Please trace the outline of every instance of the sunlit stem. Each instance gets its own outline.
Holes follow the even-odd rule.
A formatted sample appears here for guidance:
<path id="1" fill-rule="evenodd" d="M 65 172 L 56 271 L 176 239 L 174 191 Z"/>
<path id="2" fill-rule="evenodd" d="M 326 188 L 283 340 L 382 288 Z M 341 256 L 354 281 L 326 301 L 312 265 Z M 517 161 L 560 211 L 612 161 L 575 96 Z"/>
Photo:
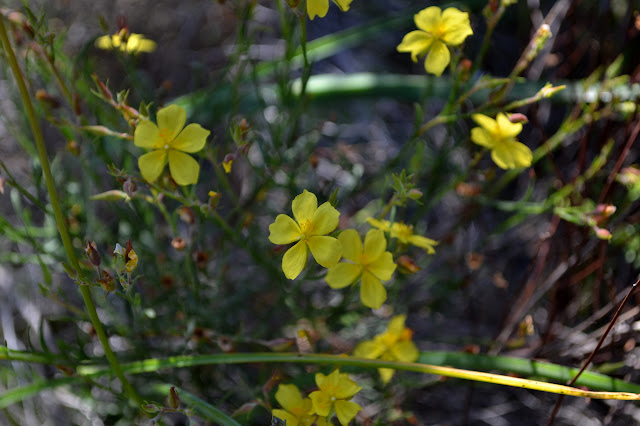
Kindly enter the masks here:
<path id="1" fill-rule="evenodd" d="M 61 239 L 63 243 L 67 257 L 73 269 L 77 271 L 79 281 L 86 281 L 77 256 L 74 250 L 70 235 L 66 225 L 65 217 L 60 206 L 41 128 L 36 114 L 20 68 L 6 31 L 4 20 L 0 18 L 0 39 L 6 59 L 10 66 L 18 87 L 23 105 L 30 124 L 43 173 L 45 182 Z M 121 382 L 127 395 L 138 404 L 142 403 L 141 398 L 125 377 L 121 367 L 109 344 L 108 339 L 97 314 L 96 308 L 92 298 L 89 286 L 80 285 L 80 290 L 94 329 L 102 345 L 113 372 Z"/>

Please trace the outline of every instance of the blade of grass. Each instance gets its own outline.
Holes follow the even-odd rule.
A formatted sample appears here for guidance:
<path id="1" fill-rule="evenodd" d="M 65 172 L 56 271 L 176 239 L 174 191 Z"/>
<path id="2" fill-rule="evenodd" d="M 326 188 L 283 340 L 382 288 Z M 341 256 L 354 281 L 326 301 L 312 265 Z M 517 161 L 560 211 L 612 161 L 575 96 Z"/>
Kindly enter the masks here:
<path id="1" fill-rule="evenodd" d="M 253 353 L 219 354 L 148 359 L 121 365 L 125 374 L 139 374 L 153 372 L 163 369 L 184 368 L 202 365 L 258 363 L 290 363 L 323 364 L 351 366 L 369 369 L 388 368 L 504 385 L 567 395 L 600 399 L 640 400 L 640 386 L 593 372 L 584 372 L 576 384 L 602 390 L 606 392 L 592 392 L 555 384 L 475 371 L 464 370 L 460 368 L 471 368 L 508 372 L 557 380 L 565 380 L 573 376 L 578 370 L 549 363 L 512 357 L 465 354 L 453 352 L 422 352 L 419 359 L 420 363 L 407 363 L 356 358 L 339 355 L 325 355 L 290 353 Z M 0 409 L 32 396 L 44 390 L 67 384 L 84 382 L 87 377 L 93 378 L 109 375 L 111 370 L 103 365 L 81 365 L 75 369 L 80 376 L 51 380 L 45 383 L 40 382 L 7 390 L 0 398 Z M 9 350 L 0 346 L 0 360 L 17 360 L 51 364 L 54 359 L 42 355 Z M 452 365 L 459 368 L 451 368 L 431 364 L 441 364 Z"/>
<path id="2" fill-rule="evenodd" d="M 0 395 L 0 410 L 4 409 L 13 404 L 20 402 L 36 395 L 46 390 L 54 389 L 54 388 L 66 385 L 76 384 L 83 381 L 78 377 L 64 377 L 45 381 L 39 381 L 26 385 L 9 389 Z"/>
<path id="3" fill-rule="evenodd" d="M 478 355 L 456 352 L 421 352 L 418 362 L 439 365 L 448 365 L 459 368 L 472 369 L 479 369 L 485 371 L 499 371 L 505 373 L 513 373 L 528 377 L 537 377 L 562 382 L 569 380 L 580 370 L 546 362 L 536 361 L 520 358 L 503 356 Z M 630 383 L 598 373 L 590 372 L 584 372 L 575 385 L 580 386 L 586 386 L 592 389 L 640 393 L 640 385 Z"/>
<path id="4" fill-rule="evenodd" d="M 426 364 L 364 359 L 339 355 L 287 353 L 236 353 L 232 354 L 219 354 L 147 359 L 122 365 L 123 371 L 129 374 L 135 374 L 153 372 L 163 369 L 190 367 L 200 365 L 221 364 L 266 363 L 290 363 L 323 364 L 353 366 L 367 368 L 390 368 L 398 370 L 411 371 L 422 373 L 504 385 L 574 396 L 589 397 L 599 399 L 613 399 L 640 400 L 640 386 L 626 389 L 632 389 L 639 393 L 621 392 L 601 392 L 585 391 L 567 386 L 494 374 Z M 105 374 L 105 368 L 96 366 L 79 366 L 77 370 L 79 374 L 88 377 Z M 607 388 L 607 380 L 601 380 L 597 382 Z M 618 389 L 626 382 L 618 381 Z M 610 380 L 616 381 L 603 375 L 597 375 Z M 540 364 L 535 364 L 538 368 L 542 368 Z"/>

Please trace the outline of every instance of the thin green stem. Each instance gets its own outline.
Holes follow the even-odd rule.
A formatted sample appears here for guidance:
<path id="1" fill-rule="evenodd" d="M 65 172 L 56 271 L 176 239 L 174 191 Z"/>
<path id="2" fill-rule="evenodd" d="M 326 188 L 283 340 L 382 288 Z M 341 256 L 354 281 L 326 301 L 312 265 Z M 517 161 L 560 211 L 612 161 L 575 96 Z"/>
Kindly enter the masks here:
<path id="1" fill-rule="evenodd" d="M 43 136 L 28 90 L 14 52 L 9 40 L 3 19 L 0 18 L 0 39 L 5 55 L 14 75 L 33 135 L 45 180 L 53 211 L 64 248 L 72 268 L 76 270 L 80 281 L 86 280 L 73 246 L 56 190 Z M 81 293 L 93 326 L 102 345 L 106 356 L 114 373 L 121 382 L 127 395 L 139 405 L 143 401 L 125 377 L 121 367 L 109 344 L 106 334 L 98 316 L 96 309 L 89 287 L 84 285 L 80 285 Z"/>

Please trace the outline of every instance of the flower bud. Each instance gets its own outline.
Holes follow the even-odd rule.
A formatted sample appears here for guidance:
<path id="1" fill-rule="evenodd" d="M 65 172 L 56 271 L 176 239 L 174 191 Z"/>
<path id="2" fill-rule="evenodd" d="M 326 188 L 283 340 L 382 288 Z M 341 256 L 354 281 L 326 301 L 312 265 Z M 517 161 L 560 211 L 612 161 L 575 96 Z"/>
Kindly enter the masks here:
<path id="1" fill-rule="evenodd" d="M 603 228 L 599 228 L 598 226 L 594 226 L 593 229 L 597 237 L 598 238 L 604 240 L 610 240 L 613 236 L 608 230 Z"/>
<path id="2" fill-rule="evenodd" d="M 42 89 L 38 89 L 35 94 L 36 98 L 36 99 L 54 109 L 58 108 L 60 106 L 60 102 L 57 97 L 54 96 Z"/>
<path id="3" fill-rule="evenodd" d="M 113 96 L 112 94 L 106 85 L 99 80 L 96 74 L 92 74 L 92 78 L 94 82 L 97 86 L 99 90 L 102 95 L 106 100 L 111 101 L 113 100 Z"/>
<path id="4" fill-rule="evenodd" d="M 134 194 L 137 189 L 137 185 L 134 181 L 129 178 L 124 182 L 123 187 L 124 190 L 127 195 L 131 198 L 133 198 Z"/>
<path id="5" fill-rule="evenodd" d="M 195 217 L 192 209 L 188 206 L 184 206 L 178 209 L 178 214 L 181 220 L 187 224 L 192 226 L 195 222 Z"/>
<path id="6" fill-rule="evenodd" d="M 222 195 L 219 193 L 215 191 L 209 191 L 208 195 L 209 197 L 209 206 L 212 208 L 218 207 L 217 206 Z"/>
<path id="7" fill-rule="evenodd" d="M 413 259 L 406 255 L 401 255 L 397 260 L 397 264 L 401 272 L 405 273 L 414 274 L 422 269 L 415 263 Z"/>
<path id="8" fill-rule="evenodd" d="M 85 251 L 89 260 L 93 265 L 97 267 L 100 266 L 101 262 L 101 257 L 97 249 L 97 247 L 95 241 L 86 241 L 85 244 Z"/>
<path id="9" fill-rule="evenodd" d="M 171 244 L 174 249 L 178 251 L 183 251 L 186 247 L 186 241 L 184 238 L 180 237 L 176 237 L 172 240 Z"/>
<path id="10" fill-rule="evenodd" d="M 528 117 L 525 115 L 521 113 L 513 113 L 508 116 L 509 121 L 512 123 L 521 123 L 525 124 L 529 122 Z"/>
<path id="11" fill-rule="evenodd" d="M 75 140 L 68 140 L 66 144 L 66 150 L 76 157 L 79 156 L 80 152 L 80 148 L 78 144 Z"/>
<path id="12" fill-rule="evenodd" d="M 114 291 L 116 288 L 116 283 L 114 279 L 107 271 L 103 271 L 103 274 L 102 278 L 98 279 L 98 283 L 101 285 L 102 289 L 108 293 Z"/>
<path id="13" fill-rule="evenodd" d="M 177 392 L 173 386 L 170 388 L 169 401 L 169 405 L 172 409 L 176 409 L 180 406 L 180 402 L 181 402 Z"/>

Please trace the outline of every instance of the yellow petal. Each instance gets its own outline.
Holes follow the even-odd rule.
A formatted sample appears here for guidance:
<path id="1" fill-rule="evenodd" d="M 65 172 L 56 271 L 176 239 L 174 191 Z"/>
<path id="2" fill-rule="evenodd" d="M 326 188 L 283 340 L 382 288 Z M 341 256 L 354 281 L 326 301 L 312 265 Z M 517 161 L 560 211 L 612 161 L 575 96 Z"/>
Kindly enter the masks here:
<path id="1" fill-rule="evenodd" d="M 382 345 L 377 344 L 372 340 L 361 342 L 354 350 L 353 355 L 356 357 L 372 359 L 378 358 L 385 349 Z"/>
<path id="2" fill-rule="evenodd" d="M 298 418 L 291 414 L 286 411 L 279 409 L 274 409 L 273 408 L 272 413 L 273 416 L 285 421 L 287 426 L 298 426 L 299 424 Z"/>
<path id="3" fill-rule="evenodd" d="M 343 12 L 349 10 L 350 4 L 353 0 L 333 0 L 334 2 Z"/>
<path id="4" fill-rule="evenodd" d="M 276 393 L 275 397 L 280 406 L 286 410 L 293 413 L 297 412 L 300 408 L 304 406 L 302 395 L 296 385 L 290 384 L 280 384 Z"/>
<path id="5" fill-rule="evenodd" d="M 417 235 L 413 235 L 408 238 L 408 242 L 413 245 L 422 248 L 426 250 L 428 254 L 434 254 L 435 252 L 434 246 L 438 245 L 438 242 L 432 239 L 427 238 L 423 236 Z"/>
<path id="6" fill-rule="evenodd" d="M 299 242 L 288 250 L 283 257 L 282 264 L 282 268 L 285 275 L 288 279 L 294 279 L 299 275 L 306 265 L 308 256 L 308 248 L 304 241 Z"/>
<path id="7" fill-rule="evenodd" d="M 384 252 L 376 261 L 367 265 L 366 270 L 371 273 L 379 279 L 383 281 L 386 281 L 390 279 L 397 266 L 393 260 L 392 254 L 389 252 Z"/>
<path id="8" fill-rule="evenodd" d="M 349 378 L 347 373 L 340 373 L 337 369 L 329 376 L 330 380 L 334 374 L 337 379 L 334 383 L 338 386 L 333 387 L 334 391 L 334 395 L 336 399 L 348 399 L 352 397 L 363 388 L 359 386 L 354 381 Z"/>
<path id="9" fill-rule="evenodd" d="M 388 333 L 390 333 L 396 336 L 400 336 L 405 328 L 406 315 L 397 315 L 391 319 L 387 328 Z"/>
<path id="10" fill-rule="evenodd" d="M 311 221 L 315 212 L 317 209 L 317 197 L 312 193 L 304 190 L 302 194 L 296 196 L 292 203 L 292 208 L 293 214 L 295 219 L 299 224 L 307 220 Z"/>
<path id="11" fill-rule="evenodd" d="M 174 141 L 169 144 L 174 149 L 190 153 L 194 153 L 199 151 L 204 147 L 207 138 L 210 133 L 210 131 L 203 128 L 198 124 L 192 123 L 183 129 Z"/>
<path id="12" fill-rule="evenodd" d="M 496 120 L 497 124 L 500 134 L 503 138 L 514 138 L 521 132 L 523 127 L 522 123 L 513 123 L 502 113 L 498 113 Z"/>
<path id="13" fill-rule="evenodd" d="M 367 221 L 369 224 L 373 226 L 386 232 L 390 231 L 390 222 L 385 220 L 377 220 L 373 218 L 368 218 Z"/>
<path id="14" fill-rule="evenodd" d="M 417 27 L 422 30 L 426 32 L 433 33 L 438 27 L 441 21 L 441 10 L 438 6 L 433 6 L 425 9 L 421 10 L 418 14 L 414 15 L 414 21 Z"/>
<path id="15" fill-rule="evenodd" d="M 159 128 L 153 123 L 147 120 L 140 122 L 137 126 L 134 133 L 134 144 L 139 147 L 153 149 L 157 149 L 162 148 L 164 143 L 160 135 Z"/>
<path id="16" fill-rule="evenodd" d="M 375 309 L 379 309 L 386 300 L 387 296 L 386 290 L 379 280 L 370 273 L 364 271 L 362 275 L 361 290 L 361 301 L 366 306 Z"/>
<path id="17" fill-rule="evenodd" d="M 153 183 L 159 176 L 162 172 L 167 162 L 166 150 L 155 150 L 139 156 L 138 162 L 139 168 L 144 179 L 151 183 Z"/>
<path id="18" fill-rule="evenodd" d="M 154 51 L 156 47 L 156 43 L 154 41 L 147 39 L 142 35 L 134 33 L 129 35 L 126 47 L 126 51 L 129 53 L 135 54 L 143 52 L 150 52 Z"/>
<path id="19" fill-rule="evenodd" d="M 441 75 L 448 65 L 450 61 L 450 53 L 448 47 L 442 42 L 436 39 L 433 43 L 426 58 L 425 63 L 425 68 L 428 73 L 431 73 L 437 76 Z"/>
<path id="20" fill-rule="evenodd" d="M 365 237 L 364 246 L 364 253 L 368 261 L 372 262 L 378 259 L 386 249 L 387 242 L 385 237 L 384 232 L 378 229 L 372 229 L 367 232 Z"/>
<path id="21" fill-rule="evenodd" d="M 361 240 L 358 232 L 352 229 L 349 229 L 342 232 L 338 235 L 338 239 L 342 246 L 342 256 L 346 259 L 351 261 L 355 263 L 359 263 L 360 259 L 363 249 Z"/>
<path id="22" fill-rule="evenodd" d="M 196 184 L 198 180 L 199 172 L 200 167 L 195 159 L 189 155 L 173 149 L 168 149 L 168 157 L 170 172 L 173 179 L 180 185 Z"/>
<path id="23" fill-rule="evenodd" d="M 442 17 L 441 24 L 446 30 L 442 37 L 442 41 L 450 45 L 455 46 L 459 45 L 464 42 L 465 38 L 473 34 L 470 25 L 469 17 L 468 13 L 459 10 L 455 8 L 448 8 L 442 12 Z"/>
<path id="24" fill-rule="evenodd" d="M 492 151 L 492 158 L 498 166 L 504 169 L 511 169 L 521 167 L 530 167 L 533 156 L 531 150 L 525 145 L 515 141 L 512 142 L 505 142 L 496 145 Z"/>
<path id="25" fill-rule="evenodd" d="M 324 202 L 314 213 L 311 222 L 313 229 L 312 235 L 324 235 L 330 233 L 338 226 L 340 213 L 328 202 Z"/>
<path id="26" fill-rule="evenodd" d="M 490 133 L 485 129 L 480 127 L 476 127 L 471 130 L 471 140 L 475 143 L 482 146 L 492 149 L 496 141 L 496 140 L 491 133 Z"/>
<path id="27" fill-rule="evenodd" d="M 299 240 L 301 232 L 297 223 L 287 215 L 281 214 L 276 217 L 276 221 L 269 226 L 270 235 L 268 237 L 271 242 L 275 244 L 288 244 Z"/>
<path id="28" fill-rule="evenodd" d="M 328 416 L 332 407 L 333 403 L 330 395 L 325 392 L 321 391 L 313 391 L 309 396 L 312 402 L 312 408 L 310 414 L 317 414 L 324 417 Z"/>
<path id="29" fill-rule="evenodd" d="M 342 251 L 341 244 L 336 238 L 325 236 L 314 236 L 308 239 L 308 245 L 311 252 L 317 263 L 326 268 L 329 268 L 335 265 L 340 259 Z"/>
<path id="30" fill-rule="evenodd" d="M 409 341 L 403 341 L 397 343 L 391 347 L 391 351 L 394 358 L 399 361 L 406 362 L 413 362 L 417 360 L 419 355 L 419 351 L 413 342 Z"/>
<path id="31" fill-rule="evenodd" d="M 325 279 L 330 288 L 337 289 L 343 288 L 353 283 L 358 277 L 362 271 L 362 266 L 350 263 L 341 262 L 330 268 L 329 269 Z"/>
<path id="32" fill-rule="evenodd" d="M 495 138 L 498 133 L 498 126 L 496 121 L 490 117 L 482 114 L 472 114 L 472 119 L 479 125 L 487 131 L 491 136 Z"/>
<path id="33" fill-rule="evenodd" d="M 337 400 L 335 403 L 335 410 L 339 421 L 343 426 L 348 425 L 351 420 L 356 416 L 358 412 L 362 410 L 361 406 L 351 401 Z"/>
<path id="34" fill-rule="evenodd" d="M 332 376 L 331 374 L 327 376 L 321 373 L 316 373 L 315 378 L 316 385 L 321 389 L 325 388 L 327 383 L 333 378 L 335 382 L 336 381 L 337 381 L 338 376 Z M 339 370 L 334 370 L 335 371 L 331 373 L 333 374 Z"/>
<path id="35" fill-rule="evenodd" d="M 327 420 L 326 417 L 317 417 L 315 421 L 315 426 L 328 426 Z"/>
<path id="36" fill-rule="evenodd" d="M 113 49 L 112 36 L 108 35 L 106 35 L 100 37 L 95 40 L 95 46 L 101 49 L 105 50 L 109 50 Z"/>
<path id="37" fill-rule="evenodd" d="M 379 368 L 378 371 L 381 377 L 381 381 L 385 384 L 387 384 L 392 378 L 395 373 L 395 370 L 387 368 Z"/>
<path id="38" fill-rule="evenodd" d="M 397 47 L 397 52 L 411 52 L 412 60 L 413 62 L 417 62 L 418 58 L 426 54 L 431 46 L 434 39 L 431 35 L 422 31 L 415 30 L 405 35 L 401 43 Z"/>
<path id="39" fill-rule="evenodd" d="M 185 109 L 178 105 L 173 104 L 161 109 L 157 113 L 157 123 L 165 141 L 170 142 L 176 138 L 185 125 L 186 119 L 186 113 Z"/>
<path id="40" fill-rule="evenodd" d="M 313 20 L 316 15 L 322 18 L 327 14 L 329 8 L 329 4 L 328 0 L 307 0 L 307 12 L 310 20 Z"/>

